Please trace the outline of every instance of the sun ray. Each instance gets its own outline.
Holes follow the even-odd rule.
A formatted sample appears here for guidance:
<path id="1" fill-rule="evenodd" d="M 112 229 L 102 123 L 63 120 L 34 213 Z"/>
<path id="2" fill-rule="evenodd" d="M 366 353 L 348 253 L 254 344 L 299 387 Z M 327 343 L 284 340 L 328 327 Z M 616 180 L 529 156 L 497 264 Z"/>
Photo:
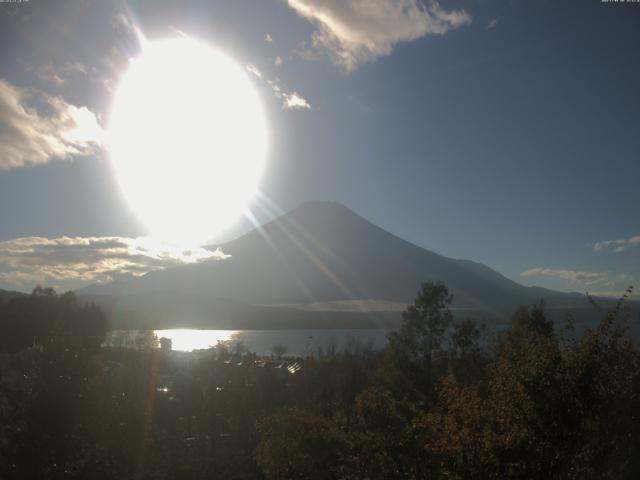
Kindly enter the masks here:
<path id="1" fill-rule="evenodd" d="M 320 272 L 328 278 L 330 282 L 337 286 L 349 298 L 357 298 L 344 284 L 340 279 L 324 262 L 308 248 L 302 244 L 298 237 L 281 222 L 276 222 L 274 225 L 278 226 L 287 237 L 312 263 Z M 317 244 L 319 244 L 319 242 L 292 221 L 288 220 L 287 224 L 295 229 L 306 238 L 311 240 Z M 337 257 L 331 252 L 324 247 L 324 251 L 329 253 L 337 259 Z"/>
<path id="2" fill-rule="evenodd" d="M 283 266 L 287 272 L 294 280 L 299 287 L 302 293 L 310 302 L 314 302 L 315 299 L 312 293 L 304 283 L 302 279 L 295 273 L 275 244 L 271 240 L 264 229 L 259 223 L 252 211 L 248 208 L 245 214 L 254 226 L 256 230 L 263 238 L 267 244 L 271 249 L 278 260 Z"/>
<path id="3" fill-rule="evenodd" d="M 313 251 L 303 245 L 297 237 L 301 237 L 312 244 L 314 249 L 323 253 L 334 261 L 344 266 L 348 266 L 349 262 L 341 258 L 334 252 L 298 224 L 290 220 L 287 223 L 288 229 L 282 224 L 278 224 L 283 232 L 311 261 L 319 270 L 351 300 L 360 300 L 366 297 L 362 292 L 355 292 L 344 284 L 336 273 L 331 270 Z M 274 202 L 266 196 L 263 192 L 259 192 L 256 197 L 261 201 L 258 205 L 264 209 L 270 215 L 276 217 L 283 217 L 283 210 Z M 384 323 L 365 308 L 364 312 L 370 321 L 382 327 Z M 315 296 L 311 293 L 306 296 L 316 302 Z"/>

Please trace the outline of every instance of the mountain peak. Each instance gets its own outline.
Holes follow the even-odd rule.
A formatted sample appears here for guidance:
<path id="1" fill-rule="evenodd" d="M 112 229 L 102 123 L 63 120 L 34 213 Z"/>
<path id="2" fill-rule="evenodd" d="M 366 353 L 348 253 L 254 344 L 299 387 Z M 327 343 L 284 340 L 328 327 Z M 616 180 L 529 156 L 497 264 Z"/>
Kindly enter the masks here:
<path id="1" fill-rule="evenodd" d="M 333 201 L 317 200 L 305 202 L 300 204 L 290 211 L 277 219 L 273 222 L 285 225 L 291 223 L 299 226 L 311 232 L 319 233 L 320 231 L 324 232 L 321 236 L 331 233 L 338 235 L 344 234 L 349 231 L 359 230 L 361 233 L 369 235 L 374 231 L 381 233 L 388 234 L 384 229 L 374 224 L 348 207 L 341 203 Z"/>
<path id="2" fill-rule="evenodd" d="M 345 215 L 359 216 L 352 210 L 343 204 L 335 201 L 319 200 L 312 200 L 310 201 L 304 202 L 298 205 L 286 214 L 284 216 L 297 216 L 320 215 L 318 214 L 327 215 Z"/>

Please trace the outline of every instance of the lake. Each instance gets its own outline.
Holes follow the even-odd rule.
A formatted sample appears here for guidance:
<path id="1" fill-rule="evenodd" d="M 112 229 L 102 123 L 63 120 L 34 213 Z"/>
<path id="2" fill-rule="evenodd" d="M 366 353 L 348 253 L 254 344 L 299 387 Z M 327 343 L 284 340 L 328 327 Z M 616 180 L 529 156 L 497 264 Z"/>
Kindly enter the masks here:
<path id="1" fill-rule="evenodd" d="M 357 342 L 362 345 L 370 345 L 375 349 L 380 349 L 387 345 L 387 335 L 392 329 L 306 329 L 284 330 L 210 330 L 188 329 L 154 330 L 157 339 L 166 338 L 172 340 L 172 349 L 178 351 L 191 351 L 209 348 L 216 345 L 219 341 L 225 342 L 230 346 L 241 341 L 248 350 L 262 356 L 271 355 L 275 346 L 284 346 L 287 355 L 302 356 L 317 352 L 318 348 L 327 348 L 333 345 L 339 351 L 344 349 L 350 342 Z M 133 346 L 135 342 L 136 331 L 115 330 L 110 333 L 105 343 L 107 345 Z"/>
<path id="2" fill-rule="evenodd" d="M 380 349 L 387 345 L 387 334 L 392 330 L 388 329 L 341 329 L 329 330 L 325 329 L 293 330 L 240 330 L 236 331 L 222 330 L 195 330 L 174 329 L 170 330 L 155 330 L 158 339 L 165 337 L 172 340 L 172 349 L 182 351 L 190 351 L 215 346 L 218 341 L 227 342 L 231 345 L 241 341 L 248 350 L 262 356 L 270 355 L 275 346 L 284 346 L 288 355 L 303 356 L 316 352 L 320 348 L 335 346 L 337 350 L 341 350 L 351 342 L 357 341 L 362 345 L 370 345 L 375 349 Z"/>
<path id="3" fill-rule="evenodd" d="M 375 329 L 298 329 L 244 330 L 194 329 L 166 329 L 153 331 L 157 339 L 166 338 L 172 340 L 172 350 L 186 352 L 205 349 L 215 346 L 219 342 L 224 342 L 230 347 L 240 341 L 247 350 L 262 356 L 272 355 L 275 346 L 284 346 L 287 355 L 304 356 L 315 353 L 321 348 L 325 349 L 333 346 L 339 352 L 351 343 L 356 342 L 363 346 L 369 345 L 374 349 L 382 349 L 388 344 L 387 335 L 395 329 L 377 328 Z M 104 345 L 114 346 L 135 347 L 138 330 L 113 330 L 108 335 Z M 484 341 L 490 341 L 500 331 L 507 327 L 507 324 L 493 324 L 485 330 Z M 576 322 L 574 335 L 581 336 L 587 328 L 596 326 L 594 322 Z M 640 337 L 640 322 L 632 322 L 631 331 L 634 336 Z M 559 334 L 564 324 L 559 322 L 556 327 Z"/>

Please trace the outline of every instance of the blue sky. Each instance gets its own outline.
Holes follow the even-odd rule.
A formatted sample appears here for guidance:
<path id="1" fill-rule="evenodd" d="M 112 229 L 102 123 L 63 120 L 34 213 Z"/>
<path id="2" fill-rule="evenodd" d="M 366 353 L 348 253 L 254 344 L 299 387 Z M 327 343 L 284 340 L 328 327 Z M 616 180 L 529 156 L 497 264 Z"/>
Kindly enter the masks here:
<path id="1" fill-rule="evenodd" d="M 640 279 L 640 56 L 640 3 L 516 1 L 423 2 L 419 0 L 243 0 L 208 2 L 113 2 L 107 1 L 31 2 L 0 5 L 0 274 L 0 288 L 28 290 L 39 281 L 66 288 L 164 266 L 167 254 L 143 258 L 146 250 L 133 240 L 146 232 L 120 193 L 107 153 L 92 137 L 68 140 L 69 121 L 88 118 L 105 128 L 115 86 L 130 57 L 138 54 L 134 25 L 150 39 L 171 37 L 178 31 L 218 47 L 262 77 L 249 73 L 266 107 L 271 146 L 260 190 L 283 211 L 310 199 L 338 200 L 385 229 L 443 255 L 480 261 L 520 283 L 568 291 L 619 292 Z M 230 238 L 248 227 L 241 221 L 218 239 Z"/>

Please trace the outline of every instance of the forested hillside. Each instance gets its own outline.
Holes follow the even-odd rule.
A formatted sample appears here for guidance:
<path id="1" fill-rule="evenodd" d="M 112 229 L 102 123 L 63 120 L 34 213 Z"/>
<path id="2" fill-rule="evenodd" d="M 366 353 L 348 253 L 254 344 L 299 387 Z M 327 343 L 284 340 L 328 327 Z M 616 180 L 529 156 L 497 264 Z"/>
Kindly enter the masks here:
<path id="1" fill-rule="evenodd" d="M 628 332 L 629 319 L 624 297 L 611 311 L 603 311 L 600 324 L 580 337 L 573 335 L 570 322 L 562 329 L 554 328 L 542 305 L 518 308 L 512 316 L 509 329 L 494 337 L 473 320 L 454 322 L 450 311 L 451 295 L 445 284 L 426 282 L 402 315 L 402 327 L 390 336 L 389 347 L 379 352 L 353 342 L 340 352 L 328 346 L 305 358 L 288 358 L 280 348 L 270 357 L 258 357 L 238 344 L 221 343 L 212 349 L 188 354 L 172 352 L 167 341 L 158 342 L 151 331 L 141 332 L 134 349 L 100 347 L 105 319 L 95 307 L 79 307 L 72 293 L 59 296 L 50 290 L 37 289 L 31 296 L 12 300 L 0 306 L 0 327 L 3 337 L 0 376 L 0 477 L 10 479 L 93 478 L 195 479 L 216 476 L 233 479 L 490 478 L 635 478 L 639 475 L 640 415 L 640 351 Z M 18 319 L 26 320 L 19 335 L 15 329 Z"/>

